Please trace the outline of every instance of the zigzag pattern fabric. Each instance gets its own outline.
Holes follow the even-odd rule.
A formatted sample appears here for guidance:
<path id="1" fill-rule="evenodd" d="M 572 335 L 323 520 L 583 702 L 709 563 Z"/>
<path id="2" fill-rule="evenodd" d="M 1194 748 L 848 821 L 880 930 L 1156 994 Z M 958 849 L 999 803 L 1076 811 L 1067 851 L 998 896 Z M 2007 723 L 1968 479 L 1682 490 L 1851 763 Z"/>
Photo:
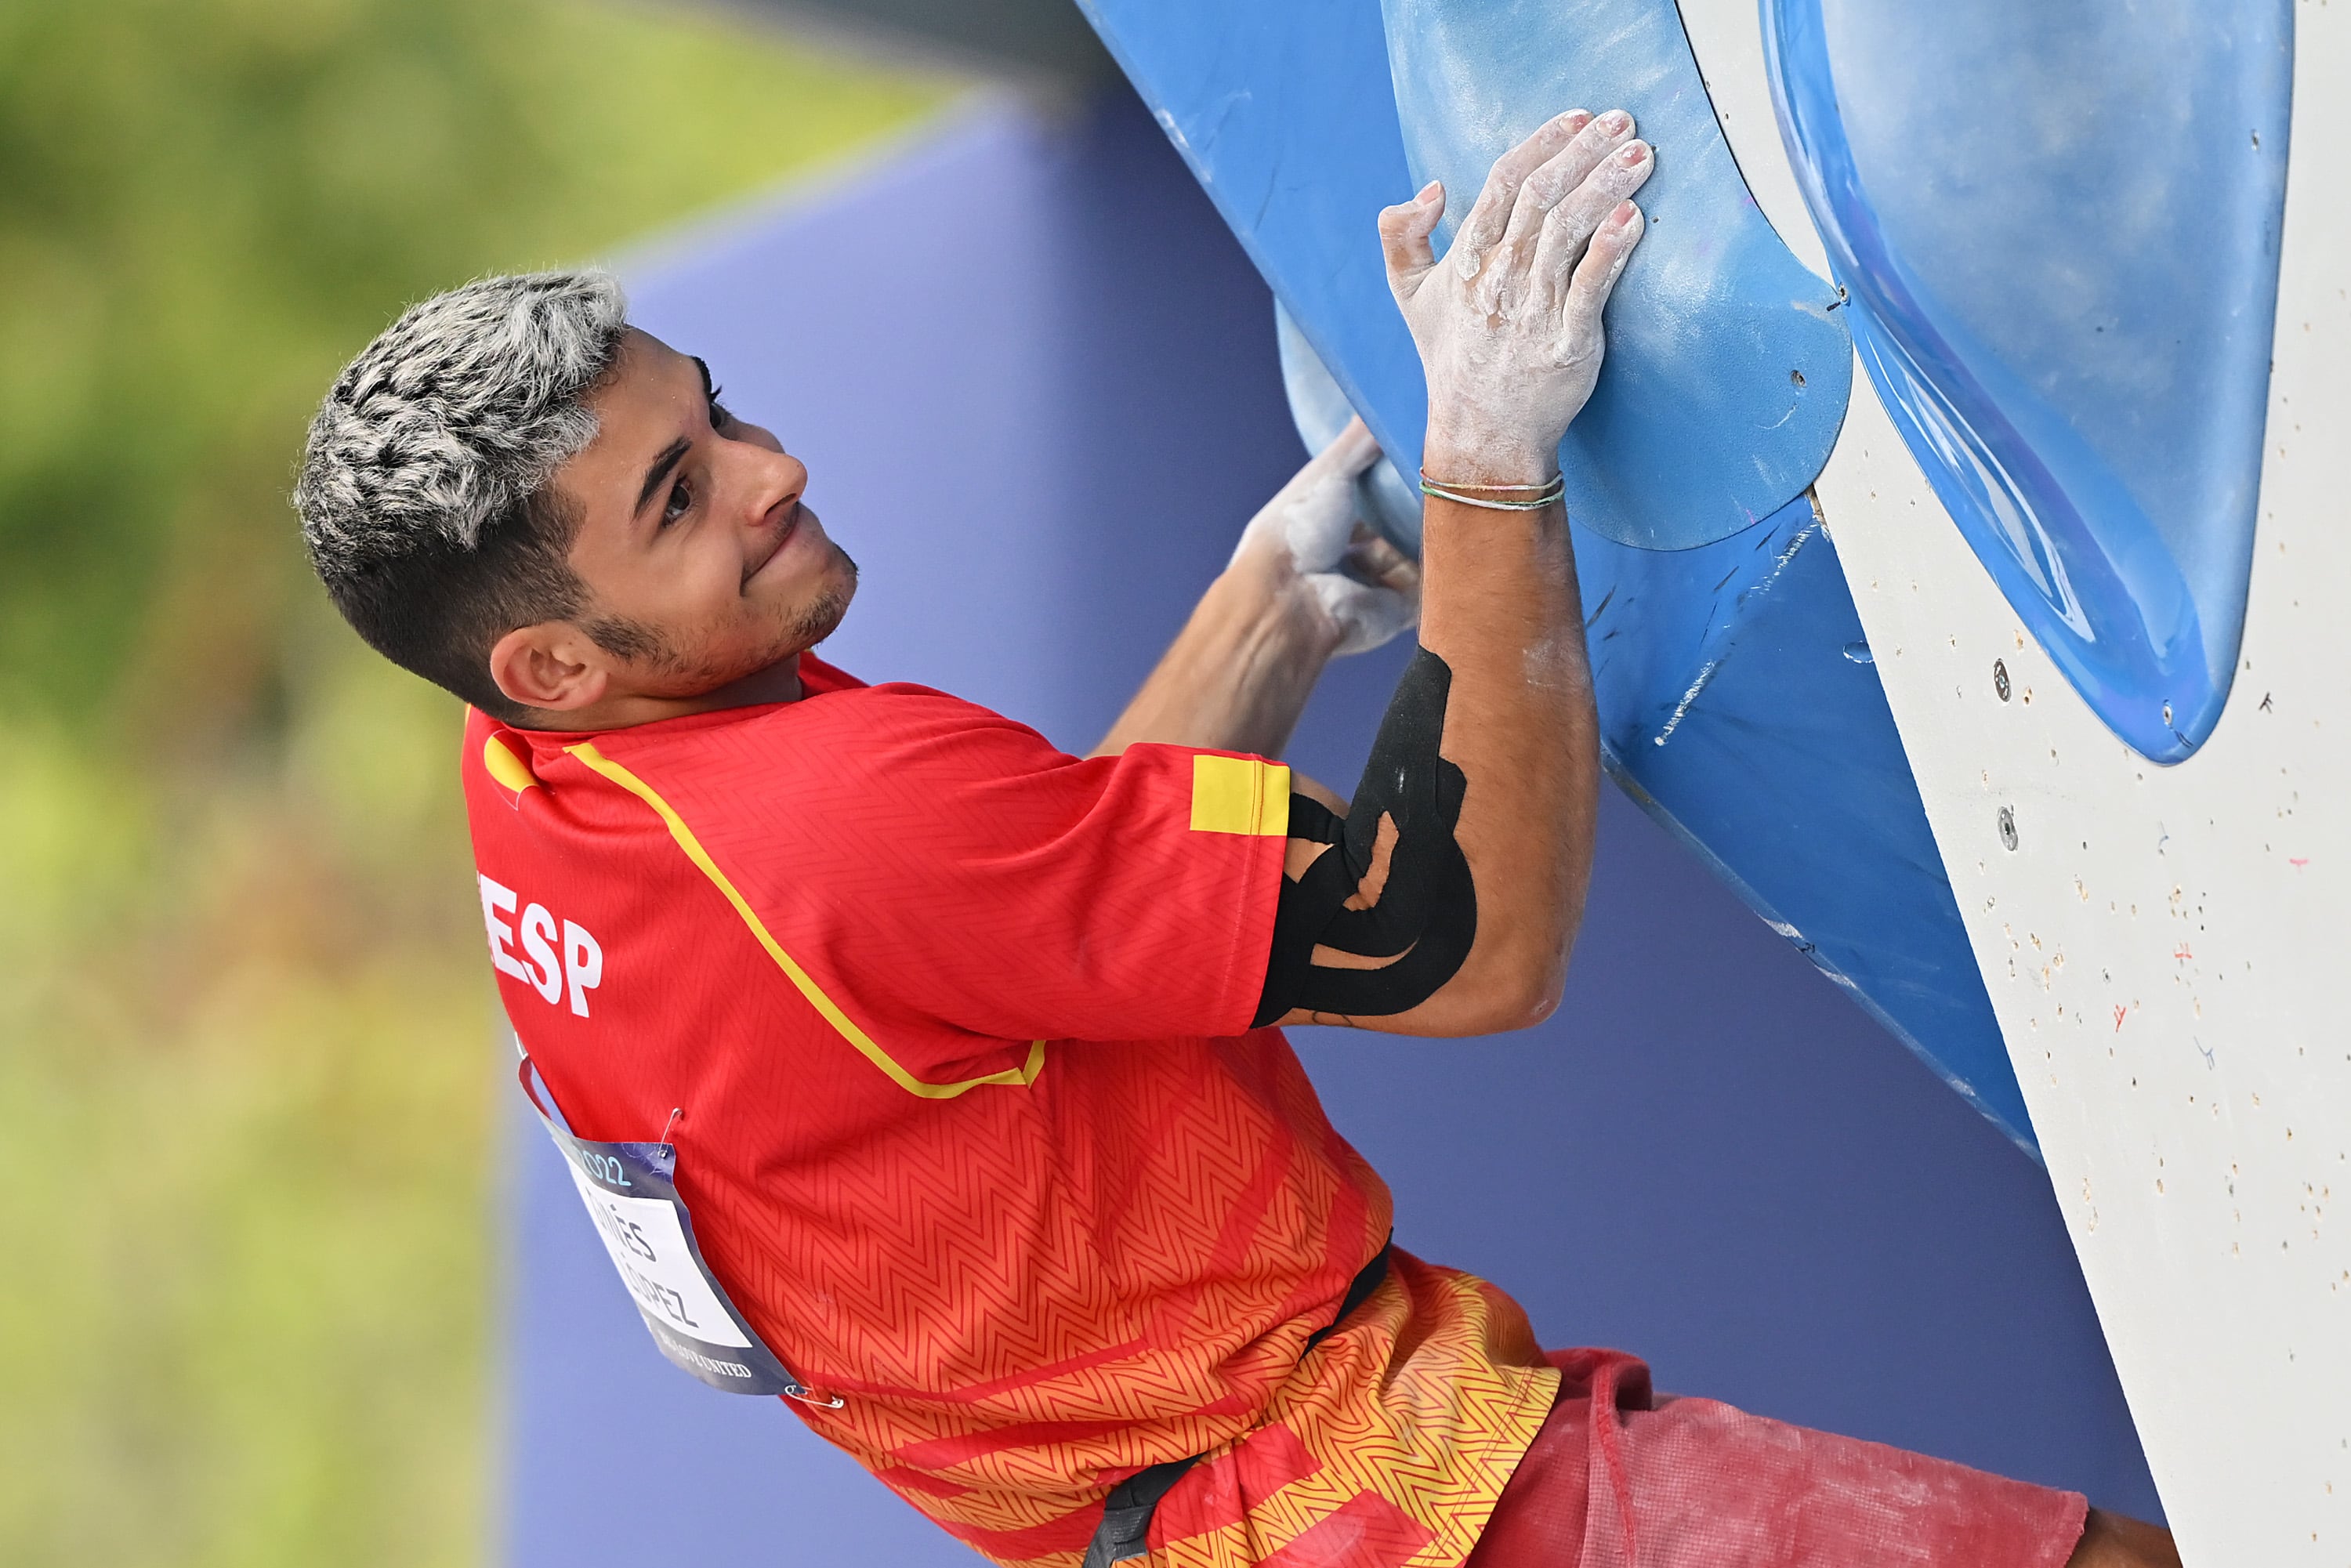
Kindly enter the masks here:
<path id="1" fill-rule="evenodd" d="M 1081 762 L 1000 716 L 918 686 L 868 686 L 804 656 L 804 698 L 589 736 L 512 730 L 471 715 L 463 768 L 492 954 L 507 1014 L 574 1131 L 595 1141 L 670 1140 L 703 1255 L 740 1312 L 790 1369 L 841 1405 L 790 1407 L 944 1528 L 997 1563 L 1076 1568 L 1113 1484 L 1152 1463 L 1207 1455 L 1160 1503 L 1151 1539 L 1155 1564 L 1446 1568 L 1465 1559 L 1558 1386 L 1517 1305 L 1488 1283 L 1403 1255 L 1341 1331 L 1306 1350 L 1392 1228 L 1385 1186 L 1332 1127 L 1280 1032 L 1246 1030 L 1261 986 L 1280 873 L 1288 770 L 1260 760 L 1155 745 Z M 592 978 L 567 956 L 595 952 Z"/>

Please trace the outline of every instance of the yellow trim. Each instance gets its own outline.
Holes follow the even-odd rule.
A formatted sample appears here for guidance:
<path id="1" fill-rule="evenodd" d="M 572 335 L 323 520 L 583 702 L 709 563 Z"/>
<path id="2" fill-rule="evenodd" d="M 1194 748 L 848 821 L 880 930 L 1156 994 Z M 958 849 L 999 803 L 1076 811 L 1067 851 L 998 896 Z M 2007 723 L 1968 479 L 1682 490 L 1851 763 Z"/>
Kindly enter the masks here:
<path id="1" fill-rule="evenodd" d="M 1034 1040 L 1023 1066 L 952 1083 L 939 1084 L 919 1080 L 893 1060 L 838 1006 L 776 941 L 758 916 L 706 852 L 687 825 L 658 793 L 625 768 L 599 752 L 592 742 L 566 747 L 567 752 L 598 773 L 645 801 L 662 819 L 680 848 L 732 905 L 758 941 L 807 1000 L 860 1052 L 906 1092 L 928 1099 L 952 1099 L 976 1087 L 997 1084 L 1027 1086 L 1034 1082 L 1044 1063 L 1045 1040 Z"/>
<path id="2" fill-rule="evenodd" d="M 1273 837 L 1287 836 L 1290 795 L 1290 769 L 1282 764 L 1201 753 L 1194 755 L 1190 821 L 1190 831 Z"/>
<path id="3" fill-rule="evenodd" d="M 496 735 L 486 737 L 483 758 L 486 770 L 492 779 L 511 793 L 517 795 L 538 784 L 527 761 Z"/>

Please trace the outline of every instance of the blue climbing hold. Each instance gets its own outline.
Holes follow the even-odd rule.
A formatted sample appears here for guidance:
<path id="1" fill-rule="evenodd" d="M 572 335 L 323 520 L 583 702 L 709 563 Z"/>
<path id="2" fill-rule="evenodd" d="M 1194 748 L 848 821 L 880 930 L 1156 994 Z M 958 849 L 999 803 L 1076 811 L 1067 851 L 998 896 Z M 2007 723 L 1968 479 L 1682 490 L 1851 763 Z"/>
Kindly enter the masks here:
<path id="1" fill-rule="evenodd" d="M 2209 737 L 2228 697 L 2241 639 L 2254 530 L 2281 239 L 2293 48 L 2291 0 L 2140 0 L 2128 6 L 2049 5 L 2039 0 L 1980 0 L 1961 6 L 1919 0 L 1765 0 L 1765 31 L 1783 131 L 1838 279 L 1851 291 L 1855 342 L 1895 423 L 1970 545 L 2043 647 L 2109 728 L 2152 761 L 2179 762 Z"/>
<path id="2" fill-rule="evenodd" d="M 1389 66 L 1413 186 L 1440 178 L 1448 195 L 1439 249 L 1474 201 L 1494 160 L 1551 117 L 1573 108 L 1628 110 L 1656 152 L 1655 172 L 1639 195 L 1649 226 L 1606 310 L 1607 371 L 1562 445 L 1569 512 L 1604 538 L 1647 549 L 1687 549 L 1742 531 L 1800 496 L 1826 465 L 1851 394 L 1852 350 L 1833 287 L 1797 262 L 1753 203 L 1723 138 L 1673 0 L 1383 0 Z"/>

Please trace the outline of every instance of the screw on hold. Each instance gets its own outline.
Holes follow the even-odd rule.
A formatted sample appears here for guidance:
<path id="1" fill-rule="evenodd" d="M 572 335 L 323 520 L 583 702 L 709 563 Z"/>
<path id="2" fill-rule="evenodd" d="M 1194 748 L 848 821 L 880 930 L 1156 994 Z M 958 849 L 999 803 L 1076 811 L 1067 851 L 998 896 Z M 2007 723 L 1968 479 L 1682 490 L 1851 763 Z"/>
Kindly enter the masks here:
<path id="1" fill-rule="evenodd" d="M 2167 701 L 2162 706 L 2161 714 L 2162 721 L 2167 727 L 2171 726 L 2173 719 L 2173 711 L 2171 704 Z"/>
<path id="2" fill-rule="evenodd" d="M 1999 810 L 1997 819 L 1999 834 L 2004 848 L 2012 852 L 2018 848 L 2019 838 L 2012 808 L 2002 806 Z"/>
<path id="3" fill-rule="evenodd" d="M 1791 371 L 1791 377 L 1792 382 L 1795 387 L 1802 388 L 1806 385 L 1806 380 L 1800 369 Z"/>
<path id="4" fill-rule="evenodd" d="M 1996 658 L 1992 668 L 1994 688 L 2000 700 L 2006 702 L 2011 698 L 2011 684 L 2003 661 Z"/>

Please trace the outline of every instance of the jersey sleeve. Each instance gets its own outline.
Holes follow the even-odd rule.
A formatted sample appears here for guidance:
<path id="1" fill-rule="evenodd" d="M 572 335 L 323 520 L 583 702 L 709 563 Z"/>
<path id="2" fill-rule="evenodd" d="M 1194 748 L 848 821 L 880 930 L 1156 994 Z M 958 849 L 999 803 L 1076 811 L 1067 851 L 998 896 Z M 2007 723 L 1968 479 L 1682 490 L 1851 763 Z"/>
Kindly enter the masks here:
<path id="1" fill-rule="evenodd" d="M 1289 769 L 1259 758 L 1144 744 L 1115 758 L 1073 759 L 1026 727 L 956 699 L 925 693 L 894 695 L 887 726 L 836 747 L 820 783 L 791 791 L 831 873 L 820 937 L 825 965 L 868 1003 L 999 1039 L 1129 1039 L 1186 1034 L 1228 1035 L 1248 1030 L 1261 996 L 1282 870 L 1290 797 Z"/>

